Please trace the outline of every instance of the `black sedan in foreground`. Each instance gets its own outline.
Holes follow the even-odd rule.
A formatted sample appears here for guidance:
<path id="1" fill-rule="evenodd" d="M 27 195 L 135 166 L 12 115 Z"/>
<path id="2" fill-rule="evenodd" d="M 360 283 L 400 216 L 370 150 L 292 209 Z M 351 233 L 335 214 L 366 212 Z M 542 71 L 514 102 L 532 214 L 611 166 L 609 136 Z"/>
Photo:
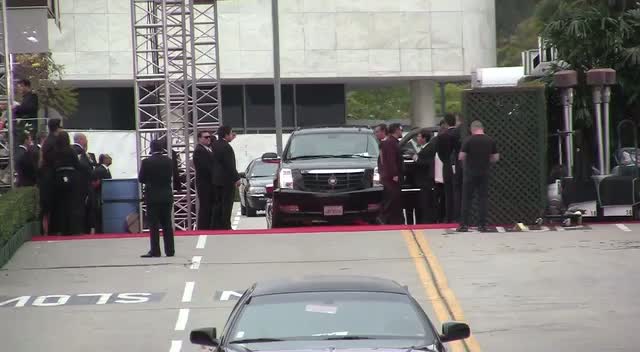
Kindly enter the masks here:
<path id="1" fill-rule="evenodd" d="M 239 187 L 239 191 L 241 208 L 241 214 L 251 217 L 256 216 L 256 212 L 260 210 L 265 210 L 265 205 L 267 201 L 266 190 L 266 186 L 273 186 L 273 181 L 279 165 L 277 161 L 274 164 L 264 157 L 275 153 L 266 153 L 263 157 L 252 160 L 247 167 L 245 171 L 240 173 L 241 183 Z"/>
<path id="2" fill-rule="evenodd" d="M 465 323 L 449 322 L 443 324 L 442 334 L 438 333 L 429 318 L 406 288 L 393 281 L 381 278 L 360 276 L 315 276 L 298 279 L 287 279 L 255 283 L 240 297 L 229 317 L 224 329 L 218 336 L 216 328 L 205 328 L 191 331 L 190 339 L 193 344 L 207 346 L 218 352 L 283 351 L 329 351 L 344 352 L 356 349 L 360 352 L 373 352 L 382 349 L 386 352 L 403 352 L 422 351 L 445 352 L 444 343 L 470 337 L 470 329 Z"/>

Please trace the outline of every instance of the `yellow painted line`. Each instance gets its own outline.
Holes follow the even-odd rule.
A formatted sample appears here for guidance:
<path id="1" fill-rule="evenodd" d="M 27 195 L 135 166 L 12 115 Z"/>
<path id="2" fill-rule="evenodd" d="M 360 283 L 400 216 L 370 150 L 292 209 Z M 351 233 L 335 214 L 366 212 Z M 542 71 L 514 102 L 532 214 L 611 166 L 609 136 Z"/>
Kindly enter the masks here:
<path id="1" fill-rule="evenodd" d="M 430 301 L 437 318 L 441 324 L 447 321 L 453 320 L 448 311 L 444 300 L 438 292 L 435 284 L 423 258 L 423 254 L 413 238 L 411 231 L 403 230 L 402 234 L 405 241 L 411 257 L 413 260 L 421 283 L 425 291 L 427 299 Z M 448 343 L 448 344 L 452 352 L 465 352 L 464 344 L 459 341 Z"/>
<path id="2" fill-rule="evenodd" d="M 450 320 L 466 322 L 463 310 L 453 291 L 448 285 L 448 281 L 445 274 L 426 237 L 424 231 L 416 231 L 416 236 L 417 244 L 413 237 L 411 231 L 403 231 L 403 236 L 415 265 L 421 281 L 433 306 L 437 316 L 441 323 Z M 469 352 L 481 352 L 481 348 L 473 334 L 465 341 Z M 465 351 L 463 341 L 458 341 L 449 344 L 453 351 Z M 424 258 L 429 264 L 429 268 L 425 262 Z M 435 300 L 430 297 L 435 297 Z"/>

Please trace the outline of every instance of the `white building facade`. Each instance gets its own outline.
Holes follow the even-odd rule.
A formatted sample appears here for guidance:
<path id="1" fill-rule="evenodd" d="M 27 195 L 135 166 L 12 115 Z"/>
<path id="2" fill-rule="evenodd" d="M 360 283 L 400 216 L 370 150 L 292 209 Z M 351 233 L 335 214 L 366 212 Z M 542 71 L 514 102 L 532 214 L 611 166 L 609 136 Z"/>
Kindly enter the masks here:
<path id="1" fill-rule="evenodd" d="M 496 66 L 495 0 L 280 0 L 281 71 L 284 82 L 284 122 L 301 125 L 307 114 L 314 115 L 313 122 L 325 114 L 341 115 L 334 123 L 344 118 L 345 91 L 351 84 L 366 85 L 409 82 L 412 88 L 414 125 L 432 125 L 435 121 L 433 91 L 437 82 L 469 80 L 474 69 Z M 50 19 L 49 30 L 49 46 L 57 63 L 65 65 L 65 77 L 80 89 L 80 114 L 89 114 L 99 101 L 117 110 L 111 115 L 122 114 L 129 105 L 121 102 L 133 87 L 130 0 L 60 0 L 60 30 Z M 271 17 L 271 0 L 219 0 L 220 64 L 223 87 L 223 119 L 234 125 L 260 125 L 272 116 L 273 89 L 268 86 L 273 73 Z M 329 109 L 314 111 L 304 108 L 305 101 L 308 106 L 328 105 Z M 325 96 L 324 100 L 312 101 L 316 95 Z"/>

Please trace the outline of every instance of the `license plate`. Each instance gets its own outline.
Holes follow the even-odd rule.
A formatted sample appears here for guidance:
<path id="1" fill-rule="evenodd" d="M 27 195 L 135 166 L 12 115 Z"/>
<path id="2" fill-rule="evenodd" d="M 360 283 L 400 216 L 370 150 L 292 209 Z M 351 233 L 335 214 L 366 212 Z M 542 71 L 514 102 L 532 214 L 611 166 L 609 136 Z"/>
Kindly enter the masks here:
<path id="1" fill-rule="evenodd" d="M 325 206 L 324 209 L 324 215 L 327 216 L 342 216 L 343 214 L 343 206 Z"/>

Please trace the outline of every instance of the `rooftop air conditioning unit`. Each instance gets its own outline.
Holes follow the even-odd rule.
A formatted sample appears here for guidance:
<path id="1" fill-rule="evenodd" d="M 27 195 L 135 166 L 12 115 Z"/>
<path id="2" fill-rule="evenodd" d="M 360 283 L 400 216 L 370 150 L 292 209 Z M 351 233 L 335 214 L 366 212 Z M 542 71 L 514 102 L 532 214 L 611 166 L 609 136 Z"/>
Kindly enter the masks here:
<path id="1" fill-rule="evenodd" d="M 520 79 L 524 77 L 524 67 L 519 66 L 517 67 L 507 67 L 485 68 L 481 68 L 477 69 L 472 72 L 472 88 L 504 87 L 510 87 L 517 86 Z"/>

